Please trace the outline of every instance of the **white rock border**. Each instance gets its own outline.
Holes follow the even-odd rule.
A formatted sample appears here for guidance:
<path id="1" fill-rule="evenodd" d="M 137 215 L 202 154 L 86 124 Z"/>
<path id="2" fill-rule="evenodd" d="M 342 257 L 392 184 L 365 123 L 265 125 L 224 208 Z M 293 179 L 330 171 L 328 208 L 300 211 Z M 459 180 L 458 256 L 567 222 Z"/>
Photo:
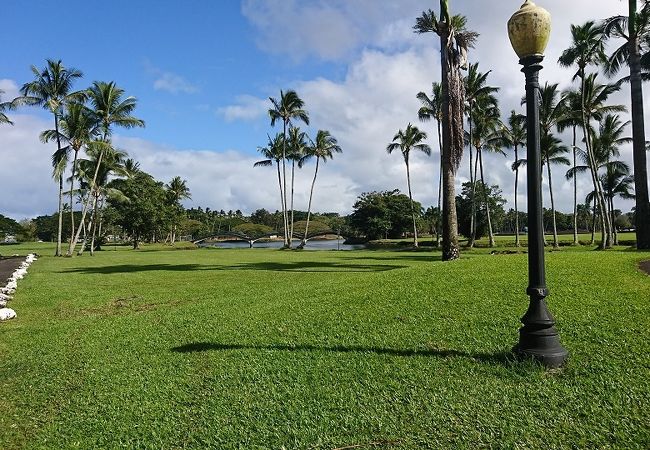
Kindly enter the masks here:
<path id="1" fill-rule="evenodd" d="M 16 312 L 12 309 L 6 307 L 7 303 L 8 302 L 13 299 L 13 295 L 17 288 L 18 281 L 24 278 L 30 265 L 39 258 L 36 254 L 28 254 L 26 258 L 7 280 L 6 285 L 0 289 L 0 321 L 12 319 L 16 317 Z"/>

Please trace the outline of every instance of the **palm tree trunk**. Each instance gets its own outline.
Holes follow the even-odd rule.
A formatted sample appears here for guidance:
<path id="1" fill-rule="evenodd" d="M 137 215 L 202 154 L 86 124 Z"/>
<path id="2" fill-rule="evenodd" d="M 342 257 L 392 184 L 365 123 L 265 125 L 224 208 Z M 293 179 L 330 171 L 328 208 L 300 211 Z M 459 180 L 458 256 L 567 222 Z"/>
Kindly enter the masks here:
<path id="1" fill-rule="evenodd" d="M 577 212 L 577 172 L 575 168 L 577 167 L 577 149 L 576 145 L 577 141 L 576 136 L 576 127 L 577 126 L 573 125 L 573 164 L 574 171 L 573 175 L 574 189 L 573 229 L 573 245 L 579 245 L 578 235 Z"/>
<path id="2" fill-rule="evenodd" d="M 92 197 L 92 211 L 89 222 L 86 229 L 84 234 L 84 238 L 80 248 L 77 253 L 77 256 L 81 256 L 85 250 L 87 244 L 88 236 L 93 228 L 94 220 L 94 214 L 96 207 L 96 202 L 97 200 L 95 194 L 91 192 L 90 197 Z M 84 222 L 82 217 L 82 219 L 82 225 Z"/>
<path id="3" fill-rule="evenodd" d="M 590 245 L 594 245 L 595 241 L 596 220 L 597 210 L 597 200 L 594 192 L 593 218 L 592 221 Z"/>
<path id="4" fill-rule="evenodd" d="M 475 170 L 473 166 L 473 153 L 472 149 L 473 139 L 473 130 L 471 112 L 472 114 L 472 105 L 470 101 L 468 122 L 469 124 L 469 158 L 470 180 L 471 189 L 470 190 L 471 211 L 470 220 L 470 235 L 467 246 L 472 249 L 475 241 L 476 219 L 476 210 L 475 193 L 476 181 Z"/>
<path id="5" fill-rule="evenodd" d="M 58 209 L 58 221 L 57 244 L 56 249 L 55 256 L 62 256 L 62 242 L 63 210 L 63 170 L 59 176 L 59 186 Z M 55 125 L 55 129 L 57 140 L 57 149 L 59 153 L 61 149 L 61 144 L 60 140 L 58 118 L 58 114 L 54 112 Z"/>
<path id="6" fill-rule="evenodd" d="M 438 138 L 439 147 L 440 153 L 439 181 L 438 192 L 438 214 L 441 214 L 442 190 L 443 173 L 442 169 L 443 165 L 442 152 L 442 146 L 441 125 L 440 120 L 437 120 Z M 440 225 L 440 221 L 438 217 L 436 228 L 436 244 L 438 248 L 440 248 L 441 242 Z"/>
<path id="7" fill-rule="evenodd" d="M 313 192 L 319 166 L 319 156 L 316 159 L 316 164 L 315 171 L 310 191 L 310 194 L 308 206 L 308 212 L 305 230 L 303 238 L 301 243 L 298 248 L 302 248 L 306 245 L 310 218 L 310 214 L 312 202 Z"/>
<path id="8" fill-rule="evenodd" d="M 276 160 L 276 165 L 277 169 L 279 186 L 280 192 L 281 206 L 284 215 L 285 206 L 283 195 L 282 179 L 281 178 L 280 164 L 279 160 Z M 286 221 L 285 223 L 285 231 L 286 229 Z M 286 240 L 285 243 L 286 245 Z"/>
<path id="9" fill-rule="evenodd" d="M 97 224 L 99 220 L 99 213 L 100 201 L 99 195 L 95 203 L 95 207 L 93 213 L 93 224 L 91 236 L 90 255 L 94 257 L 95 241 L 97 229 Z"/>
<path id="10" fill-rule="evenodd" d="M 549 190 L 551 206 L 552 213 L 553 235 L 553 247 L 558 249 L 559 245 L 557 231 L 556 216 L 554 204 L 554 199 L 552 187 L 552 177 L 551 172 L 550 161 L 547 154 L 546 160 L 547 170 L 549 180 Z"/>
<path id="11" fill-rule="evenodd" d="M 74 148 L 74 157 L 73 161 L 71 178 L 70 185 L 70 196 L 71 218 L 71 230 L 70 243 L 74 240 L 75 229 L 74 210 L 74 199 L 73 195 L 74 187 L 74 179 L 76 172 L 76 168 L 79 148 Z"/>
<path id="12" fill-rule="evenodd" d="M 515 155 L 515 178 L 514 195 L 515 217 L 515 246 L 520 248 L 519 229 L 518 203 L 517 195 L 518 197 L 518 178 L 519 174 L 518 155 L 518 147 L 515 143 L 514 149 Z"/>
<path id="13" fill-rule="evenodd" d="M 102 147 L 99 155 L 93 178 L 90 189 L 90 192 L 82 209 L 82 213 L 81 222 L 76 234 L 74 240 L 70 242 L 70 245 L 66 256 L 71 256 L 77 243 L 81 233 L 81 229 L 85 221 L 85 217 L 88 211 L 94 192 L 96 188 L 96 183 L 100 167 L 103 157 L 104 151 Z M 86 238 L 84 236 L 84 247 Z M 84 251 L 82 250 L 80 251 L 79 255 Z"/>
<path id="14" fill-rule="evenodd" d="M 441 47 L 442 97 L 443 101 L 442 114 L 443 130 L 442 134 L 443 142 L 442 147 L 443 171 L 443 217 L 442 222 L 443 232 L 442 243 L 443 247 L 442 258 L 444 262 L 457 259 L 461 256 L 458 244 L 458 226 L 455 202 L 455 170 L 452 151 L 452 140 L 450 114 L 449 71 L 449 64 L 447 52 L 449 39 L 449 32 L 447 26 L 443 22 L 440 34 Z"/>
<path id="15" fill-rule="evenodd" d="M 414 237 L 414 247 L 418 249 L 418 244 L 417 227 L 414 207 L 413 203 L 411 187 L 410 178 L 410 172 L 408 159 L 405 158 L 407 177 L 407 183 L 409 194 L 410 204 L 413 223 Z"/>
<path id="16" fill-rule="evenodd" d="M 287 122 L 286 118 L 283 122 L 283 151 L 282 158 L 283 180 L 283 193 L 284 205 L 283 209 L 284 225 L 284 248 L 291 248 L 291 242 L 289 236 L 289 228 L 288 217 L 287 204 L 288 206 L 287 198 L 286 175 L 286 134 Z"/>
<path id="17" fill-rule="evenodd" d="M 635 23 L 637 2 L 633 0 L 629 0 L 629 35 L 633 37 L 630 41 L 629 57 L 631 97 L 633 152 L 635 191 L 636 217 L 635 224 L 637 249 L 650 249 L 650 204 L 648 188 L 648 178 L 645 140 L 643 95 L 638 40 Z"/>
<path id="18" fill-rule="evenodd" d="M 614 205 L 613 196 L 610 191 L 609 201 L 611 217 L 612 228 L 614 245 L 618 245 L 618 233 L 615 224 L 615 220 Z"/>
<path id="19" fill-rule="evenodd" d="M 477 159 L 479 160 L 480 168 L 481 181 L 484 189 L 484 195 L 485 199 L 486 211 L 488 226 L 489 243 L 489 247 L 494 247 L 495 243 L 491 221 L 491 217 L 489 203 L 488 188 L 484 180 L 484 175 L 482 159 L 482 152 L 477 148 Z"/>
<path id="20" fill-rule="evenodd" d="M 291 181 L 291 210 L 290 221 L 291 219 L 290 228 L 290 242 L 292 242 L 294 234 L 294 192 L 295 170 L 295 162 L 296 161 L 292 160 Z"/>

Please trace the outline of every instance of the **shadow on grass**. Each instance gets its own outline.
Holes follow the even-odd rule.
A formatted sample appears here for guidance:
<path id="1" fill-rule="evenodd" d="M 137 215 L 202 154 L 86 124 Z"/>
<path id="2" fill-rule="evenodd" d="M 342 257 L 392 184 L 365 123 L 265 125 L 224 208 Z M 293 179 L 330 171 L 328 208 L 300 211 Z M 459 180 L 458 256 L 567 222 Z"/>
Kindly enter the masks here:
<path id="1" fill-rule="evenodd" d="M 321 352 L 344 353 L 369 353 L 402 357 L 466 358 L 485 363 L 509 366 L 515 361 L 514 355 L 509 352 L 485 353 L 471 353 L 450 349 L 398 349 L 369 346 L 368 347 L 351 345 L 352 346 L 320 346 L 309 344 L 290 345 L 284 344 L 255 345 L 235 344 L 225 344 L 210 342 L 195 342 L 172 348 L 171 352 L 182 353 L 192 353 L 212 351 L 247 350 L 263 350 L 297 352 Z"/>
<path id="2" fill-rule="evenodd" d="M 156 264 L 138 265 L 128 264 L 111 266 L 85 267 L 64 270 L 63 273 L 107 274 L 144 272 L 151 271 L 213 271 L 217 270 L 224 271 L 249 270 L 258 271 L 297 272 L 346 272 L 351 273 L 374 272 L 383 272 L 408 267 L 400 265 L 376 264 L 340 264 L 328 262 L 302 261 L 298 262 L 267 262 L 249 263 L 226 266 L 215 266 L 195 264 Z"/>

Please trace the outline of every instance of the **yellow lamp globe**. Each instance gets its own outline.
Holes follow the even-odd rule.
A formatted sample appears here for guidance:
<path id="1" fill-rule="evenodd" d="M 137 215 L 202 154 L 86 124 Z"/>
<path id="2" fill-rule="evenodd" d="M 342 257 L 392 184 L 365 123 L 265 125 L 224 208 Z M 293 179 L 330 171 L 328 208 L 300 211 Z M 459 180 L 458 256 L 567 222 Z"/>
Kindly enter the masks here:
<path id="1" fill-rule="evenodd" d="M 543 8 L 536 5 L 531 0 L 526 0 L 519 10 L 515 12 L 508 22 L 508 32 L 512 47 L 520 58 L 523 58 L 534 55 L 542 55 L 544 52 L 548 43 L 551 29 L 551 16 L 549 12 Z"/>

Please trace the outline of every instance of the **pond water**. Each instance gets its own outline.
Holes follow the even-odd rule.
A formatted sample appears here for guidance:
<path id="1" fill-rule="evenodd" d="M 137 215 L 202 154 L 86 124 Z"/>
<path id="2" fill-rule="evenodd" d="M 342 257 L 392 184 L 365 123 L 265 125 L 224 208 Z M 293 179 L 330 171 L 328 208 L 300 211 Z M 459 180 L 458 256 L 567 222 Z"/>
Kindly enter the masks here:
<path id="1" fill-rule="evenodd" d="M 354 245 L 343 244 L 343 240 L 309 240 L 303 250 L 356 250 L 366 248 L 364 244 Z M 248 242 L 242 241 L 231 241 L 227 242 L 206 242 L 198 245 L 201 247 L 232 248 L 249 248 Z M 253 244 L 253 248 L 282 248 L 283 242 L 279 241 L 272 241 L 270 242 L 257 242 Z M 293 244 L 294 249 L 300 244 L 300 241 L 294 239 Z"/>

